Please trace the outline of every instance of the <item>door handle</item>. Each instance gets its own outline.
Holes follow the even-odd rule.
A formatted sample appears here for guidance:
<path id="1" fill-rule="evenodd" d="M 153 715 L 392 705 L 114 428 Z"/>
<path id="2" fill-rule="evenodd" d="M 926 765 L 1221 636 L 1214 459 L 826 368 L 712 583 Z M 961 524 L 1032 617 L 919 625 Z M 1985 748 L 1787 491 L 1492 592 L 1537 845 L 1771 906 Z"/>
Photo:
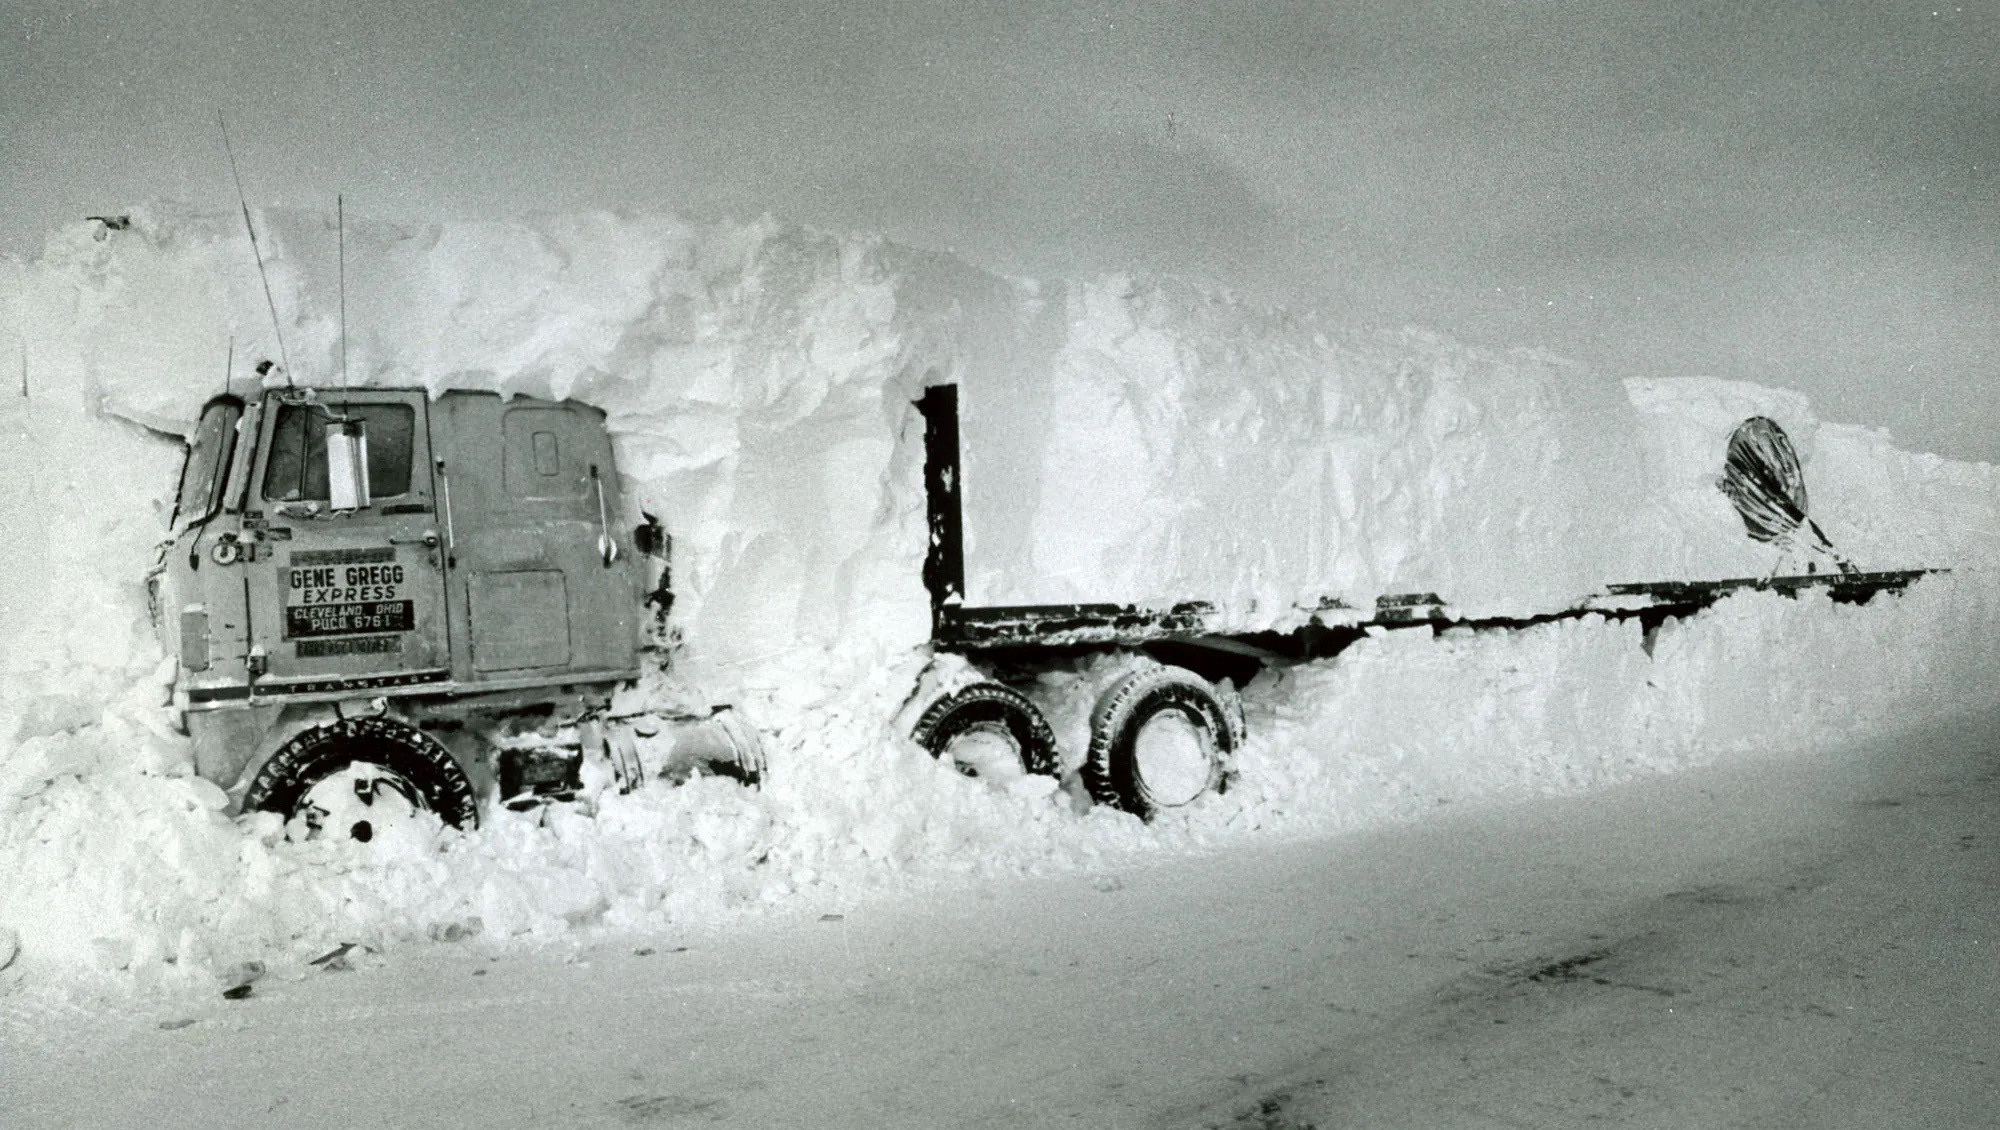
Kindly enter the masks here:
<path id="1" fill-rule="evenodd" d="M 607 507 L 602 479 L 597 464 L 590 464 L 589 475 L 595 487 L 600 514 L 600 535 L 597 541 L 597 548 L 605 567 L 610 567 L 619 559 L 620 553 L 617 545 L 610 533 Z"/>
<path id="2" fill-rule="evenodd" d="M 439 535 L 435 530 L 424 532 L 421 536 L 405 537 L 396 537 L 392 536 L 389 540 L 391 544 L 421 544 L 431 548 L 437 547 L 440 542 Z"/>

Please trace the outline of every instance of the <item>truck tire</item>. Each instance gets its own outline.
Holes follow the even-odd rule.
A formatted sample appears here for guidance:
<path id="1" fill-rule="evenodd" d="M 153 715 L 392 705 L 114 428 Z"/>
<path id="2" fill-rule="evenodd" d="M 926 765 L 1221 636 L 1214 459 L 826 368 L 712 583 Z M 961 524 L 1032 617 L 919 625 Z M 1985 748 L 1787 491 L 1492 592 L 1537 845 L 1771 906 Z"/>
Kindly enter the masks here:
<path id="1" fill-rule="evenodd" d="M 1186 669 L 1161 665 L 1141 668 L 1116 681 L 1099 699 L 1093 712 L 1091 746 L 1081 772 L 1092 799 L 1149 820 L 1161 810 L 1183 806 L 1224 785 L 1227 759 L 1237 746 L 1237 728 L 1214 686 Z"/>
<path id="2" fill-rule="evenodd" d="M 255 776 L 243 798 L 243 809 L 278 812 L 289 820 L 297 815 L 313 786 L 358 763 L 379 767 L 381 782 L 418 808 L 435 813 L 446 823 L 459 828 L 477 827 L 477 807 L 470 780 L 442 744 L 415 727 L 393 719 L 380 716 L 344 719 L 298 733 L 268 759 Z M 373 834 L 363 821 L 345 830 L 358 839 L 368 839 Z"/>
<path id="3" fill-rule="evenodd" d="M 1054 733 L 1039 709 L 1021 693 L 996 682 L 977 682 L 942 697 L 925 709 L 911 730 L 911 738 L 937 758 L 950 756 L 961 772 L 971 776 L 981 776 L 976 758 L 967 756 L 965 748 L 954 754 L 954 746 L 964 742 L 990 738 L 1011 748 L 1024 773 L 1053 776 L 1058 774 L 1058 758 Z"/>

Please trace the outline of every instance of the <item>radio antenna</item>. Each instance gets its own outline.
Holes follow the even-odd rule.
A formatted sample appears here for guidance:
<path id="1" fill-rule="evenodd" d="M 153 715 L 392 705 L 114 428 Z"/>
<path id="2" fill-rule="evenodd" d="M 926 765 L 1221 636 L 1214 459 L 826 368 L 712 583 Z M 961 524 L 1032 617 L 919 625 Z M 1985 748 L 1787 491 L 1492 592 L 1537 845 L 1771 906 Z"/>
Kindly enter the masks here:
<path id="1" fill-rule="evenodd" d="M 29 394 L 28 366 L 25 340 L 20 347 L 21 373 L 21 395 L 23 399 L 29 399 Z"/>
<path id="2" fill-rule="evenodd" d="M 222 112 L 218 109 L 218 121 L 246 227 L 257 263 L 284 369 L 288 388 L 293 387 L 293 372 L 282 336 L 282 332 L 257 236 L 250 214 Z"/>
<path id="3" fill-rule="evenodd" d="M 233 363 L 234 339 L 233 334 L 229 339 L 226 355 L 225 368 L 225 377 L 222 392 L 225 396 L 229 394 L 231 379 L 233 375 Z"/>
<path id="4" fill-rule="evenodd" d="M 341 383 L 344 391 L 348 385 L 347 342 L 345 316 L 345 266 L 344 243 L 344 194 L 337 194 L 337 229 L 339 268 L 339 302 L 341 369 Z"/>

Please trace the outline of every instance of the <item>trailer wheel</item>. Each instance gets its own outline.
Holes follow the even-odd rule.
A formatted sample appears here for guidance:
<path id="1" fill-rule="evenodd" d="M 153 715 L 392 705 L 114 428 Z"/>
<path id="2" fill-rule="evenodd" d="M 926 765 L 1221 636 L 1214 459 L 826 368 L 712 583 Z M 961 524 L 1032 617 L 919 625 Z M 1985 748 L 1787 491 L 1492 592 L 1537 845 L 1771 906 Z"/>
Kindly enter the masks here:
<path id="1" fill-rule="evenodd" d="M 477 808 L 470 780 L 442 744 L 413 726 L 385 717 L 346 718 L 301 732 L 279 749 L 259 770 L 244 796 L 243 809 L 277 812 L 289 819 L 303 815 L 315 831 L 372 840 L 383 821 L 406 817 L 413 811 L 428 811 L 457 828 L 477 826 Z"/>
<path id="2" fill-rule="evenodd" d="M 1212 684 L 1187 670 L 1169 666 L 1149 666 L 1128 674 L 1102 694 L 1093 712 L 1091 746 L 1081 774 L 1094 800 L 1151 820 L 1159 811 L 1188 804 L 1224 784 L 1225 762 L 1238 743 L 1231 715 Z"/>
<path id="3" fill-rule="evenodd" d="M 1058 760 L 1054 733 L 1042 714 L 1026 696 L 997 682 L 978 682 L 962 688 L 937 700 L 926 708 L 912 728 L 910 737 L 937 758 L 950 757 L 960 771 L 969 776 L 991 776 L 997 771 L 1018 770 L 1033 774 L 1056 776 Z"/>

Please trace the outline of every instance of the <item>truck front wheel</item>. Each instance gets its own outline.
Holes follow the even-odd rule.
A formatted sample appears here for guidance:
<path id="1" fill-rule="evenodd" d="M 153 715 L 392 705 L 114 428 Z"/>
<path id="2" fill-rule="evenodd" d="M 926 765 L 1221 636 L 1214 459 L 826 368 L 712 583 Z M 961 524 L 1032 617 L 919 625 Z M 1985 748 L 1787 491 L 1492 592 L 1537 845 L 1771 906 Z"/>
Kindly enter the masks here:
<path id="1" fill-rule="evenodd" d="M 243 809 L 278 812 L 289 821 L 302 816 L 314 833 L 373 840 L 387 822 L 408 818 L 415 811 L 429 811 L 454 827 L 469 828 L 477 825 L 477 808 L 470 780 L 443 746 L 421 730 L 389 717 L 348 718 L 300 732 L 270 757 L 254 777 L 243 799 Z"/>
<path id="2" fill-rule="evenodd" d="M 1237 734 L 1229 713 L 1212 685 L 1190 671 L 1170 666 L 1148 666 L 1132 672 L 1112 685 L 1100 698 L 1093 712 L 1091 746 L 1083 768 L 1083 779 L 1094 799 L 1149 820 L 1161 810 L 1188 804 L 1223 784 L 1226 758 L 1235 750 Z"/>
<path id="3" fill-rule="evenodd" d="M 967 775 L 989 777 L 1006 773 L 1056 774 L 1058 761 L 1054 733 L 1040 711 L 1021 693 L 996 682 L 978 682 L 961 688 L 937 700 L 924 710 L 911 730 L 911 738 L 937 758 L 949 758 Z"/>

